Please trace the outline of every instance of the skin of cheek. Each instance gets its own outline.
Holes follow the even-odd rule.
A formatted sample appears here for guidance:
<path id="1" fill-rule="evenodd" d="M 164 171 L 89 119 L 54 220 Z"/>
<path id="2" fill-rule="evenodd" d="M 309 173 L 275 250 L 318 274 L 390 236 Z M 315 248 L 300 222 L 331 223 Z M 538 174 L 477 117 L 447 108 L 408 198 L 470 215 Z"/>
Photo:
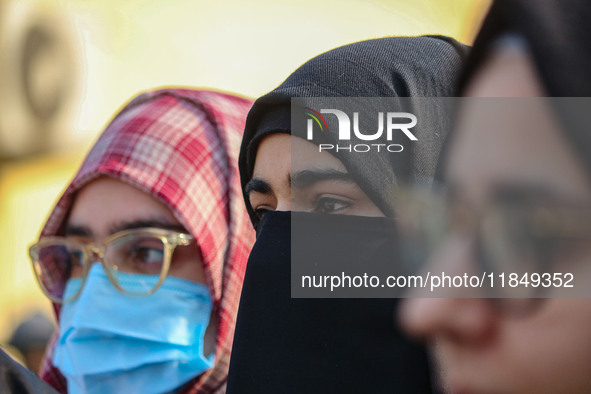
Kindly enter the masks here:
<path id="1" fill-rule="evenodd" d="M 591 388 L 591 336 L 588 331 L 591 326 L 591 299 L 546 299 L 538 312 L 523 321 L 506 319 L 501 326 L 501 331 L 506 337 L 505 343 L 511 344 L 512 349 L 505 349 L 512 351 L 516 358 L 512 364 L 516 365 L 515 380 L 521 383 L 522 391 L 531 390 L 540 393 L 588 393 Z"/>
<path id="2" fill-rule="evenodd" d="M 439 368 L 438 374 L 444 388 L 452 392 L 456 390 L 468 388 L 476 393 L 588 393 L 591 386 L 591 340 L 587 330 L 591 325 L 591 299 L 547 299 L 538 311 L 522 318 L 516 317 L 500 319 L 494 333 L 483 342 L 467 345 L 446 336 L 436 336 L 429 346 Z"/>
<path id="3" fill-rule="evenodd" d="M 169 275 L 185 279 L 199 283 L 206 283 L 204 268 L 200 250 L 196 245 L 190 245 L 188 246 L 177 246 L 173 254 L 169 271 Z"/>
<path id="4" fill-rule="evenodd" d="M 539 311 L 519 325 L 519 321 L 505 321 L 506 331 L 512 333 L 512 341 L 518 346 L 523 346 L 524 350 L 520 354 L 527 354 L 526 349 L 535 349 L 529 352 L 529 363 L 524 356 L 523 364 L 538 368 L 528 371 L 532 381 L 531 387 L 535 387 L 538 393 L 557 393 L 561 392 L 578 393 L 588 393 L 591 389 L 591 298 L 549 298 L 544 300 Z M 562 273 L 569 272 L 573 273 L 575 285 L 587 287 L 591 280 L 591 248 L 586 246 L 575 253 L 570 253 L 552 267 L 552 271 Z M 537 360 L 533 364 L 530 360 Z M 581 296 L 586 295 L 580 291 Z"/>

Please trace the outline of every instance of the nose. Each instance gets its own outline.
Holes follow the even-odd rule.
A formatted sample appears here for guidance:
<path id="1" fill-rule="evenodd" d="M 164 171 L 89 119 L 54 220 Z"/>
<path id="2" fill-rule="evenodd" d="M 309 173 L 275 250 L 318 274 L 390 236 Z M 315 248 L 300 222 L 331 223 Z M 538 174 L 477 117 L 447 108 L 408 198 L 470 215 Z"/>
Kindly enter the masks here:
<path id="1" fill-rule="evenodd" d="M 489 301 L 483 298 L 449 298 L 408 298 L 403 302 L 399 311 L 399 319 L 404 330 L 411 335 L 425 340 L 444 339 L 464 343 L 481 343 L 488 340 L 495 332 L 497 312 Z M 444 271 L 446 275 L 463 275 L 470 267 L 474 267 L 472 241 L 465 238 L 447 241 L 436 254 L 429 265 L 431 274 L 440 274 Z M 481 294 L 472 292 L 466 295 L 474 296 Z M 452 291 L 450 296 L 455 296 Z"/>
<path id="2" fill-rule="evenodd" d="M 458 343 L 471 344 L 484 343 L 494 336 L 494 317 L 495 312 L 486 300 L 481 298 L 415 298 L 405 300 L 402 304 L 399 317 L 404 330 L 411 335 L 429 341 L 442 338 Z"/>
<path id="3" fill-rule="evenodd" d="M 103 252 L 98 246 L 91 244 L 90 243 L 87 247 L 87 252 L 90 264 L 101 261 L 104 257 Z"/>
<path id="4" fill-rule="evenodd" d="M 276 210 L 279 211 L 291 211 L 292 209 L 292 201 L 291 196 L 282 196 L 277 198 L 277 203 Z"/>

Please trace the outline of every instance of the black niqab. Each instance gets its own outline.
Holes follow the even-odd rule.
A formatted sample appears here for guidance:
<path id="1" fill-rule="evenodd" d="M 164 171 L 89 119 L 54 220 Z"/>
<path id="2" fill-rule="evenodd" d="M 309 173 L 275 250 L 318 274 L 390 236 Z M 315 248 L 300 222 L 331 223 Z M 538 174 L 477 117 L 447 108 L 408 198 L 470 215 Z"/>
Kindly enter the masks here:
<path id="1" fill-rule="evenodd" d="M 535 2 L 528 0 L 496 0 L 491 7 L 467 60 L 464 72 L 460 78 L 460 93 L 470 79 L 480 68 L 498 39 L 507 34 L 515 34 L 521 36 L 525 41 L 542 85 L 549 97 L 578 97 L 578 100 L 551 100 L 555 112 L 561 122 L 567 138 L 579 156 L 591 178 L 591 134 L 588 130 L 588 126 L 591 122 L 591 98 L 591 3 L 587 0 L 547 0 Z"/>

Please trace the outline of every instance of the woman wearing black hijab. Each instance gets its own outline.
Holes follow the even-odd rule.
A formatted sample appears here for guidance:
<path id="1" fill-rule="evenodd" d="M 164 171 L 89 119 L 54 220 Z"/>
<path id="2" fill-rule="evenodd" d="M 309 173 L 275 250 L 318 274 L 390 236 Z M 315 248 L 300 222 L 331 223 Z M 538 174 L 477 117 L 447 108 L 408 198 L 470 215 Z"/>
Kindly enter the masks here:
<path id="1" fill-rule="evenodd" d="M 239 311 L 228 382 L 228 393 L 360 393 L 431 393 L 430 373 L 423 349 L 405 339 L 394 324 L 393 313 L 398 302 L 394 299 L 311 299 L 291 298 L 290 289 L 291 278 L 290 261 L 327 260 L 341 264 L 341 257 L 354 265 L 361 266 L 385 261 L 395 265 L 394 199 L 399 182 L 428 181 L 432 176 L 445 129 L 439 116 L 446 108 L 399 100 L 403 97 L 444 97 L 452 95 L 456 73 L 466 51 L 464 46 L 447 37 L 398 37 L 361 42 L 332 50 L 305 63 L 275 90 L 258 99 L 249 113 L 239 163 L 246 205 L 257 232 L 257 240 L 249 259 Z M 291 98 L 303 98 L 296 108 L 318 109 L 335 97 L 389 97 L 392 110 L 406 108 L 420 119 L 414 131 L 419 143 L 412 145 L 403 133 L 387 140 L 385 134 L 376 142 L 403 145 L 403 152 L 373 151 L 363 156 L 348 150 L 317 152 L 321 143 L 339 143 L 332 131 L 338 129 L 329 116 L 325 116 L 325 133 L 316 132 L 309 143 L 304 136 L 306 127 L 290 110 Z M 303 227 L 305 234 L 294 234 L 294 222 Z M 351 137 L 351 144 L 366 142 L 356 134 Z M 372 101 L 360 100 L 361 107 L 371 106 Z"/>
<path id="2" fill-rule="evenodd" d="M 591 312 L 589 263 L 591 258 L 591 135 L 589 131 L 591 100 L 591 51 L 590 34 L 591 4 L 585 0 L 550 0 L 535 3 L 527 0 L 503 0 L 494 3 L 477 39 L 462 81 L 460 93 L 466 97 L 459 109 L 455 128 L 444 154 L 443 176 L 450 189 L 445 204 L 447 222 L 440 227 L 448 231 L 439 235 L 440 247 L 433 254 L 428 268 L 446 267 L 446 271 L 476 271 L 500 274 L 520 273 L 518 282 L 513 282 L 522 298 L 500 286 L 493 288 L 495 299 L 473 298 L 408 299 L 402 309 L 402 321 L 409 332 L 434 344 L 439 358 L 443 385 L 450 393 L 591 393 Z M 571 293 L 560 293 L 566 289 L 558 280 L 537 287 L 527 278 L 568 278 L 573 275 Z M 461 228 L 455 225 L 459 212 L 465 225 Z M 419 220 L 434 212 L 423 211 L 416 216 Z"/>

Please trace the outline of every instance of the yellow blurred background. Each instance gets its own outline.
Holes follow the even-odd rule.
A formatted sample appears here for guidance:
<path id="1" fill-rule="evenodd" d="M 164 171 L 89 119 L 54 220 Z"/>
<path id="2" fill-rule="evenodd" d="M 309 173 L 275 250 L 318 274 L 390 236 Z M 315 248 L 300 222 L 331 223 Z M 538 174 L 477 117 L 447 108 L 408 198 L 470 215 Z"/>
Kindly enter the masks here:
<path id="1" fill-rule="evenodd" d="M 35 282 L 27 255 L 27 246 L 34 241 L 49 210 L 74 172 L 97 134 L 121 105 L 142 90 L 164 85 L 184 85 L 213 88 L 256 97 L 272 89 L 307 59 L 332 48 L 355 41 L 391 35 L 445 34 L 470 45 L 489 4 L 489 0 L 302 0 L 295 1 L 245 0 L 0 0 L 0 235 L 0 344 L 6 344 L 12 332 L 23 319 L 39 310 L 51 317 L 50 304 L 43 297 Z"/>

